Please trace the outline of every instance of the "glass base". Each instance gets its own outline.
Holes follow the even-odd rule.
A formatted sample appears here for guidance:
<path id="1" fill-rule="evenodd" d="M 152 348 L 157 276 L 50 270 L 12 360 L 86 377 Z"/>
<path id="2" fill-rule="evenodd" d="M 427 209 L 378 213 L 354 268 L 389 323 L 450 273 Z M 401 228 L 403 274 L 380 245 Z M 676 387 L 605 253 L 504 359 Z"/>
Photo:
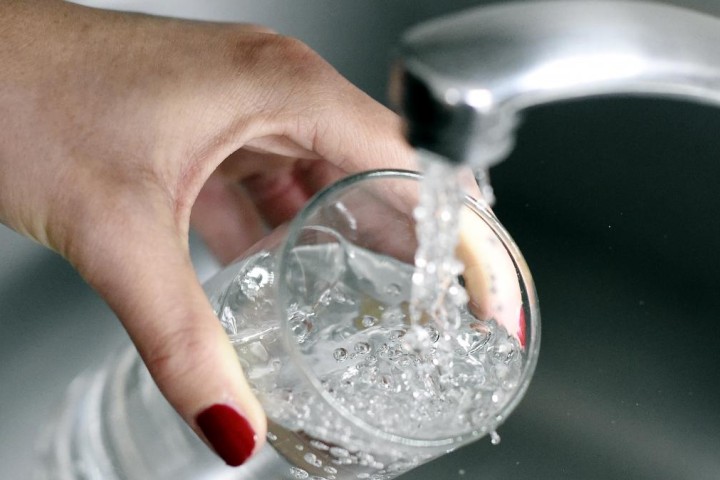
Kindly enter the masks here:
<path id="1" fill-rule="evenodd" d="M 229 468 L 201 442 L 162 396 L 133 348 L 127 347 L 111 356 L 102 368 L 82 375 L 73 381 L 63 402 L 52 421 L 47 425 L 37 444 L 38 458 L 33 476 L 34 480 L 247 480 L 260 478 L 293 479 L 291 465 L 268 444 L 243 467 Z"/>

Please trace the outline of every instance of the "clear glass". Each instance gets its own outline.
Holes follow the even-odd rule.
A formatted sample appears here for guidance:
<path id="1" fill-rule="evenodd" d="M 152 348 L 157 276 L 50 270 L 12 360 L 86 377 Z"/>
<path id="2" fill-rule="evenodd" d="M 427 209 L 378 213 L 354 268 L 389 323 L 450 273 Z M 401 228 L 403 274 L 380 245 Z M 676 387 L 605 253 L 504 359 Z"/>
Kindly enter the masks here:
<path id="1" fill-rule="evenodd" d="M 131 346 L 109 357 L 106 364 L 76 379 L 55 422 L 42 439 L 38 479 L 48 480 L 309 478 L 333 480 L 351 478 L 390 479 L 494 431 L 521 400 L 533 373 L 539 349 L 539 313 L 533 282 L 525 262 L 509 235 L 485 205 L 467 196 L 461 218 L 459 256 L 467 265 L 462 279 L 469 297 L 462 327 L 449 339 L 424 319 L 419 327 L 435 343 L 430 350 L 416 350 L 407 339 L 412 328 L 408 313 L 416 242 L 413 209 L 417 203 L 420 175 L 401 171 L 374 171 L 345 178 L 314 197 L 289 226 L 279 228 L 204 285 L 209 298 L 238 355 L 250 383 L 265 408 L 269 422 L 268 447 L 242 467 L 231 470 L 214 457 L 165 402 Z M 497 320 L 511 309 L 518 325 Z"/>

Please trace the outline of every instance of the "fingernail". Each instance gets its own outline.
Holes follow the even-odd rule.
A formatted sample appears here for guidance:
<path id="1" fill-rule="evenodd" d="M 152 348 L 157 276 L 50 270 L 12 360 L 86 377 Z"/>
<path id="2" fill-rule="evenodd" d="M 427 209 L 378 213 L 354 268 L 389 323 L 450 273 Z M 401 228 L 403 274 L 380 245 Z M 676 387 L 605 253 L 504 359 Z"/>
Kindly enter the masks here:
<path id="1" fill-rule="evenodd" d="M 524 348 L 526 344 L 526 325 L 524 308 L 520 307 L 519 322 L 518 339 L 522 347 Z"/>
<path id="2" fill-rule="evenodd" d="M 230 466 L 240 466 L 252 455 L 256 442 L 256 435 L 246 418 L 233 408 L 227 405 L 215 404 L 202 411 L 196 418 L 196 422 L 207 439 L 219 456 Z"/>

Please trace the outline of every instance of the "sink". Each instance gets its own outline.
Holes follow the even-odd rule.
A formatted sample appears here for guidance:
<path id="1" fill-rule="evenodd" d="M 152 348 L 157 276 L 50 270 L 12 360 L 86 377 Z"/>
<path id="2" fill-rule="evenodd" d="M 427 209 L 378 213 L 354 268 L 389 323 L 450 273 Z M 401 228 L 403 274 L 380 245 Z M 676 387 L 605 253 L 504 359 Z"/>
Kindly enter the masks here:
<path id="1" fill-rule="evenodd" d="M 405 475 L 408 480 L 453 479 L 597 479 L 708 480 L 720 477 L 720 319 L 719 255 L 715 251 L 720 244 L 720 159 L 720 110 L 673 101 L 631 98 L 612 98 L 568 102 L 530 109 L 518 131 L 518 145 L 509 159 L 490 171 L 498 200 L 495 210 L 524 253 L 537 285 L 543 319 L 543 345 L 535 377 L 522 404 L 499 430 L 502 441 L 496 447 L 486 438 Z M 33 459 L 31 445 L 73 377 L 125 338 L 109 309 L 63 260 L 0 226 L 0 434 L 4 440 L 0 450 L 1 477 L 11 480 L 28 478 Z M 386 38 L 425 15 L 440 13 L 421 1 L 416 19 L 401 15 L 384 17 Z M 200 278 L 207 278 L 218 266 L 195 236 L 191 247 Z M 356 82 L 370 92 L 381 92 L 382 85 L 370 82 L 386 75 L 385 62 L 369 68 L 378 74 Z M 345 63 L 339 52 L 328 50 L 328 56 Z"/>

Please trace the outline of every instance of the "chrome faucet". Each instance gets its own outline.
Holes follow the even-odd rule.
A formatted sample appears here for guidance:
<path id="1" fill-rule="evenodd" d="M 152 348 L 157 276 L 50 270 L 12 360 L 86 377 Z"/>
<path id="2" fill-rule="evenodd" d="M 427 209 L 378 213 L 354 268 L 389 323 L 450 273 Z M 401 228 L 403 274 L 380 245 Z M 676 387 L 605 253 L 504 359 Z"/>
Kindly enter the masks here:
<path id="1" fill-rule="evenodd" d="M 720 19 L 682 8 L 654 3 L 608 1 L 539 1 L 481 7 L 435 20 L 412 29 L 403 37 L 391 81 L 391 99 L 404 119 L 407 138 L 412 145 L 435 153 L 453 163 L 470 165 L 482 178 L 489 167 L 503 160 L 511 150 L 520 113 L 528 107 L 566 99 L 613 94 L 659 95 L 685 98 L 720 106 Z"/>

